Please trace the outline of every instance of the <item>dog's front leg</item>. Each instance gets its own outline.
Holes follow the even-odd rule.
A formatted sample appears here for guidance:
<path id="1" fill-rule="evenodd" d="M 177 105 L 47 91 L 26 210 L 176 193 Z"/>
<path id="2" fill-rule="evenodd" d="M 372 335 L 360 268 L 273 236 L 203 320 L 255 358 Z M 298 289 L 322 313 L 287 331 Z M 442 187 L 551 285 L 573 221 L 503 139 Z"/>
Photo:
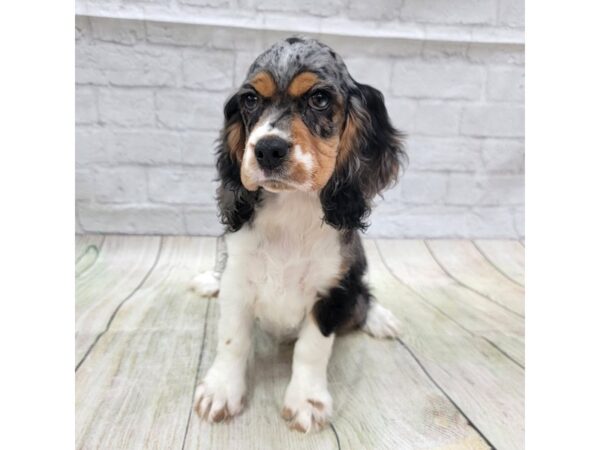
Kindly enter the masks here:
<path id="1" fill-rule="evenodd" d="M 195 394 L 195 409 L 200 417 L 211 422 L 220 422 L 240 413 L 243 408 L 246 389 L 245 373 L 252 342 L 253 314 L 249 301 L 254 295 L 254 290 L 244 276 L 245 270 L 234 261 L 230 261 L 222 276 L 220 293 L 218 301 L 220 305 L 220 315 L 218 327 L 218 341 L 217 352 L 214 362 L 201 383 L 197 386 Z"/>
<path id="2" fill-rule="evenodd" d="M 286 391 L 282 416 L 289 421 L 290 427 L 302 432 L 308 432 L 312 429 L 318 430 L 327 424 L 332 411 L 332 400 L 327 387 L 327 367 L 334 340 L 334 333 L 326 337 L 322 334 L 313 317 L 309 315 L 304 322 L 294 349 L 292 372 L 292 377 Z"/>

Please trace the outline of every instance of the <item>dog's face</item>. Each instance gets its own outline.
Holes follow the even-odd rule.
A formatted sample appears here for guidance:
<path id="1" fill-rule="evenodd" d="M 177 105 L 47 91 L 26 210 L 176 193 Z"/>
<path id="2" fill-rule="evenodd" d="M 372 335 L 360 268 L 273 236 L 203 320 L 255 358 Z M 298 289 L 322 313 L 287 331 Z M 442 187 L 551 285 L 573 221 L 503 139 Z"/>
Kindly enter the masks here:
<path id="1" fill-rule="evenodd" d="M 314 39 L 290 38 L 276 44 L 259 56 L 249 69 L 245 82 L 229 100 L 225 108 L 225 121 L 218 163 L 221 179 L 220 204 L 223 221 L 232 228 L 232 220 L 241 224 L 251 216 L 256 195 L 261 188 L 271 192 L 294 190 L 320 193 L 325 219 L 340 229 L 351 224 L 355 227 L 365 227 L 363 220 L 368 213 L 370 200 L 396 177 L 402 152 L 399 134 L 390 124 L 381 94 L 375 89 L 356 82 L 349 74 L 341 57 L 328 47 Z M 339 200 L 359 202 L 354 210 L 336 213 L 335 203 Z M 241 211 L 249 217 L 231 216 Z"/>
<path id="2" fill-rule="evenodd" d="M 270 191 L 292 190 L 315 191 L 322 189 L 329 180 L 334 170 L 340 149 L 341 134 L 343 129 L 349 78 L 345 67 L 337 55 L 315 41 L 307 41 L 291 38 L 275 46 L 258 58 L 252 66 L 242 87 L 236 95 L 243 124 L 232 125 L 245 129 L 236 131 L 247 138 L 232 145 L 232 149 L 241 165 L 241 180 L 246 189 L 254 191 L 261 187 Z"/>

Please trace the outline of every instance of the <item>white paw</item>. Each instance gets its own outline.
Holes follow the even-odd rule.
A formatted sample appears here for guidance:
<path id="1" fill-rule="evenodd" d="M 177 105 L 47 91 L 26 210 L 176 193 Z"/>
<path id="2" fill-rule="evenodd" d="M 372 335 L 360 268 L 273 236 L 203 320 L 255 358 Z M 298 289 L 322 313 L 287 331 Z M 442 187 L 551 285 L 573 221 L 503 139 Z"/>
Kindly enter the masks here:
<path id="1" fill-rule="evenodd" d="M 217 295 L 219 291 L 220 285 L 220 278 L 218 273 L 214 271 L 206 271 L 201 273 L 194 278 L 191 283 L 191 288 L 200 295 L 204 297 L 213 297 Z"/>
<path id="2" fill-rule="evenodd" d="M 372 302 L 369 309 L 366 321 L 362 328 L 365 331 L 372 336 L 378 338 L 395 338 L 401 336 L 401 322 L 395 317 L 393 313 L 376 302 Z"/>
<path id="3" fill-rule="evenodd" d="M 235 416 L 241 412 L 244 406 L 244 397 L 246 389 L 244 377 L 229 376 L 218 370 L 211 369 L 205 378 L 196 388 L 194 399 L 194 408 L 200 418 L 211 423 L 218 423 L 229 419 Z"/>
<path id="4" fill-rule="evenodd" d="M 282 417 L 287 421 L 290 428 L 305 433 L 312 431 L 318 431 L 328 424 L 332 413 L 332 400 L 330 395 L 326 388 L 303 387 L 291 382 L 286 391 L 284 405 L 282 412 Z"/>

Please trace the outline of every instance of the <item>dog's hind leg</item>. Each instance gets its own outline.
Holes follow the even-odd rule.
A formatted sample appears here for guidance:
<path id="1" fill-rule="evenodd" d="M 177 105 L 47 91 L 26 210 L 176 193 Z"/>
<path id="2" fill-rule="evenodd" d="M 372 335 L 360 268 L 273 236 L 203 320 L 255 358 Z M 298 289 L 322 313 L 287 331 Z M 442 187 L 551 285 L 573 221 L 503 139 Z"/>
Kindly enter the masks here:
<path id="1" fill-rule="evenodd" d="M 371 301 L 369 305 L 369 309 L 367 313 L 367 317 L 362 326 L 362 330 L 374 337 L 379 338 L 396 338 L 401 336 L 401 322 L 395 317 L 393 313 L 375 301 Z"/>
<path id="2" fill-rule="evenodd" d="M 221 274 L 212 270 L 202 272 L 193 278 L 191 282 L 190 287 L 193 291 L 197 293 L 203 297 L 214 297 L 218 295 L 220 288 L 220 276 Z"/>

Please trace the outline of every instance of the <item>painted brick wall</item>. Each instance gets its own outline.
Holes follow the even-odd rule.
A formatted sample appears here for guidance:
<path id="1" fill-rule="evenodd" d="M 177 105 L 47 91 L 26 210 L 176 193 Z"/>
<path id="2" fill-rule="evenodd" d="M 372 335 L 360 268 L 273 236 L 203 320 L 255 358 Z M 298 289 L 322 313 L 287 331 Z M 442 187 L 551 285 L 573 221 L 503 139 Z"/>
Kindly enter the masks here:
<path id="1" fill-rule="evenodd" d="M 330 2 L 273 0 L 147 0 L 77 1 L 76 34 L 76 216 L 78 232 L 186 234 L 220 234 L 214 200 L 213 144 L 221 125 L 223 102 L 244 77 L 246 69 L 256 55 L 274 41 L 295 32 L 318 37 L 341 53 L 354 77 L 383 91 L 393 123 L 408 134 L 410 165 L 399 185 L 384 195 L 372 217 L 371 235 L 393 237 L 522 237 L 524 233 L 524 61 L 522 0 L 370 0 L 335 0 Z"/>

